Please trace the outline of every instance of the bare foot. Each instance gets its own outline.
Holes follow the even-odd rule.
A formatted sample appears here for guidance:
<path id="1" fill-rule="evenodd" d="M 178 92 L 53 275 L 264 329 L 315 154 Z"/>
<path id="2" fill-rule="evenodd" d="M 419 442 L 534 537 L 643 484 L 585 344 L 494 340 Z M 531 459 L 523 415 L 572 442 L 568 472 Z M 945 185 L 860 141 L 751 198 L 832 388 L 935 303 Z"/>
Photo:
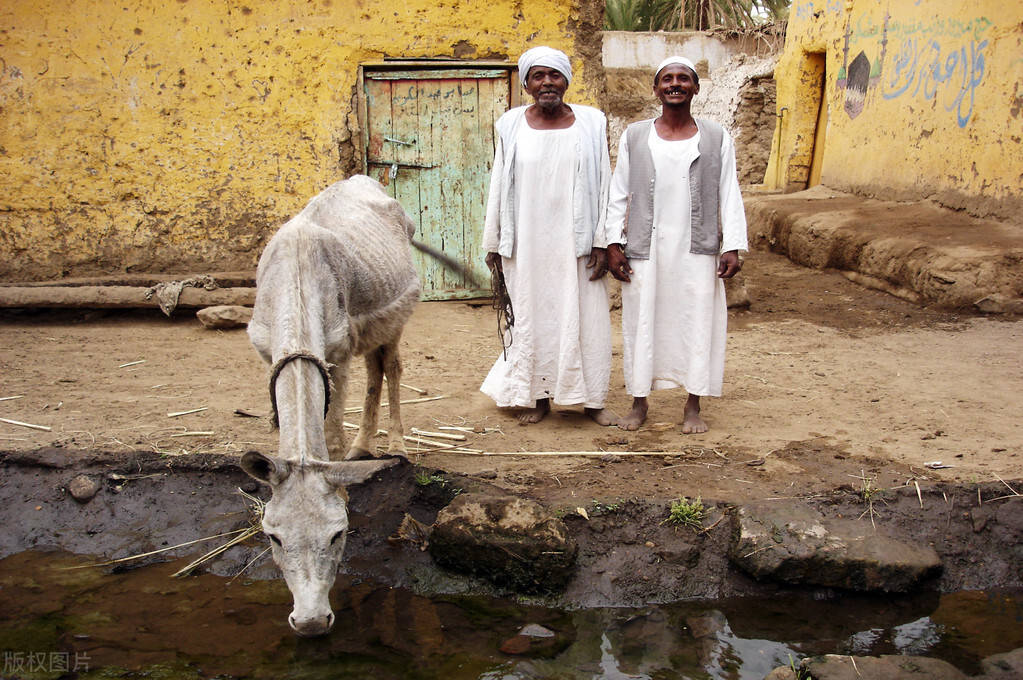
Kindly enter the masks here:
<path id="1" fill-rule="evenodd" d="M 646 420 L 648 409 L 648 403 L 646 397 L 635 397 L 631 411 L 625 416 L 619 419 L 617 424 L 620 429 L 631 431 L 637 430 Z"/>
<path id="2" fill-rule="evenodd" d="M 550 399 L 538 399 L 535 407 L 526 409 L 518 416 L 519 424 L 524 425 L 539 423 L 546 417 L 550 410 Z"/>
<path id="3" fill-rule="evenodd" d="M 690 395 L 686 403 L 684 410 L 684 419 L 682 427 L 683 434 L 693 434 L 704 433 L 708 431 L 708 427 L 700 416 L 699 395 Z"/>
<path id="4" fill-rule="evenodd" d="M 584 410 L 586 414 L 598 424 L 602 426 L 609 426 L 617 424 L 619 420 L 618 416 L 610 410 L 605 408 L 600 409 L 592 408 L 585 408 Z"/>

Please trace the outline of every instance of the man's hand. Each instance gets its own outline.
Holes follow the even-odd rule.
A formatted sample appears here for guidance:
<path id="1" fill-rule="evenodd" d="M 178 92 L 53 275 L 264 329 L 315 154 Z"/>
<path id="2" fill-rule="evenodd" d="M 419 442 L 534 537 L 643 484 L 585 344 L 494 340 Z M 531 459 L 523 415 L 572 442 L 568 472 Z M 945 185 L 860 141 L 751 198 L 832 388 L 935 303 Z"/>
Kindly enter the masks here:
<path id="1" fill-rule="evenodd" d="M 502 259 L 499 253 L 495 252 L 488 252 L 485 258 L 485 262 L 488 268 L 492 271 L 496 269 L 498 272 L 502 272 Z"/>
<path id="2" fill-rule="evenodd" d="M 592 249 L 585 267 L 594 269 L 593 273 L 588 279 L 592 281 L 602 278 L 607 272 L 607 253 L 606 249 L 594 247 Z"/>
<path id="3" fill-rule="evenodd" d="M 631 282 L 630 276 L 633 272 L 624 253 L 621 244 L 610 244 L 607 249 L 607 266 L 612 276 L 616 279 L 623 282 Z"/>
<path id="4" fill-rule="evenodd" d="M 733 250 L 725 252 L 720 256 L 719 265 L 717 273 L 718 277 L 725 279 L 731 278 L 737 274 L 742 269 L 742 263 L 738 255 L 738 251 Z"/>

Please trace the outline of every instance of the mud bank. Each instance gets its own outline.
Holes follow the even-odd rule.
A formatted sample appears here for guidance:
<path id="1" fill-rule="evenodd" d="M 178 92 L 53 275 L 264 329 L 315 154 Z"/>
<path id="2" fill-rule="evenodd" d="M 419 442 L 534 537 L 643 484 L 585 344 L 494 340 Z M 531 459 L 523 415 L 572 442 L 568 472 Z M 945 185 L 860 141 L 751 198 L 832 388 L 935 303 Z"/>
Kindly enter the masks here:
<path id="1" fill-rule="evenodd" d="M 52 548 L 113 559 L 147 553 L 250 526 L 256 520 L 238 489 L 266 498 L 269 494 L 236 467 L 236 457 L 217 455 L 162 456 L 146 452 L 121 454 L 45 449 L 29 452 L 0 452 L 0 520 L 6 529 L 0 536 L 0 558 L 26 550 Z M 702 499 L 709 510 L 701 532 L 666 524 L 668 508 L 664 501 L 632 499 L 579 512 L 575 507 L 550 508 L 578 545 L 577 567 L 564 591 L 542 597 L 546 604 L 565 607 L 634 606 L 688 599 L 759 597 L 810 591 L 818 598 L 841 598 L 841 590 L 758 581 L 735 566 L 728 556 L 737 508 L 727 499 Z M 1023 485 L 1010 480 L 1006 486 L 941 483 L 878 492 L 866 502 L 861 491 L 848 487 L 807 498 L 774 500 L 776 513 L 790 504 L 794 513 L 809 506 L 825 518 L 847 519 L 882 526 L 887 535 L 931 546 L 941 558 L 941 573 L 919 584 L 918 591 L 942 592 L 1023 587 L 1023 498 L 1009 492 Z M 427 526 L 457 494 L 509 494 L 483 479 L 407 465 L 384 471 L 375 481 L 351 488 L 351 530 L 343 573 L 424 594 L 465 593 L 512 595 L 497 585 L 439 569 L 421 545 L 394 536 L 406 513 Z M 208 563 L 203 569 L 221 575 L 235 575 L 266 549 L 261 535 Z M 122 569 L 188 555 L 199 555 L 226 541 L 218 538 L 107 568 Z M 75 501 L 67 488 L 81 474 L 99 483 L 98 493 L 86 502 Z M 251 578 L 275 578 L 278 573 L 266 556 L 244 571 Z"/>

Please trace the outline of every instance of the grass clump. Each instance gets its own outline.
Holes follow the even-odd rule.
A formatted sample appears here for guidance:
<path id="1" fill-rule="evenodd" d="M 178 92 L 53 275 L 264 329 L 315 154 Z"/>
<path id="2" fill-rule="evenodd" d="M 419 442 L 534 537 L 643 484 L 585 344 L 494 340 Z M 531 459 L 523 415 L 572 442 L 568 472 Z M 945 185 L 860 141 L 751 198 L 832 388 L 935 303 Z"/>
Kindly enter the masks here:
<path id="1" fill-rule="evenodd" d="M 425 470 L 417 469 L 414 474 L 414 481 L 416 485 L 424 487 L 436 483 L 445 486 L 447 481 L 441 474 L 431 473 Z"/>
<path id="2" fill-rule="evenodd" d="M 701 496 L 694 499 L 689 499 L 685 497 L 681 497 L 673 502 L 670 507 L 669 515 L 665 522 L 674 525 L 675 527 L 686 526 L 698 530 L 702 528 L 703 519 L 706 517 L 707 511 L 702 502 Z"/>
<path id="3" fill-rule="evenodd" d="M 614 501 L 605 503 L 595 499 L 591 501 L 592 514 L 597 515 L 615 513 L 621 510 L 624 502 L 621 498 Z"/>

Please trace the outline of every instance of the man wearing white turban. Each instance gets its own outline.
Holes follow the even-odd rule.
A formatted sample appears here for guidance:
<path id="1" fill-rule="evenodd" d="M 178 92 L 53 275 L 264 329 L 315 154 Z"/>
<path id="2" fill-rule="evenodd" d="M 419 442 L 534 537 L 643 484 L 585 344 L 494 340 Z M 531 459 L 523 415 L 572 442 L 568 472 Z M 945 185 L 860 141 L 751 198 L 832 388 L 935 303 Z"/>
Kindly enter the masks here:
<path id="1" fill-rule="evenodd" d="M 565 103 L 563 98 L 573 74 L 565 53 L 548 47 L 535 47 L 522 54 L 518 64 L 521 83 L 535 103 L 508 111 L 496 122 L 495 148 L 483 241 L 487 264 L 503 272 L 514 315 L 514 325 L 504 339 L 510 344 L 493 366 L 480 389 L 502 407 L 521 407 L 520 424 L 537 423 L 547 415 L 552 404 L 583 405 L 586 414 L 601 425 L 616 425 L 618 417 L 604 408 L 610 376 L 611 330 L 606 280 L 605 221 L 610 172 L 605 115 L 592 107 Z"/>
<path id="2" fill-rule="evenodd" d="M 747 249 L 746 222 L 736 173 L 734 143 L 725 129 L 709 120 L 692 117 L 691 103 L 699 91 L 699 78 L 692 62 L 683 57 L 670 57 L 659 65 L 654 77 L 653 91 L 663 106 L 660 117 L 631 124 L 621 138 L 611 190 L 607 221 L 608 265 L 613 276 L 622 281 L 623 357 L 626 389 L 633 397 L 632 411 L 621 419 L 618 427 L 635 431 L 645 422 L 648 409 L 647 397 L 652 390 L 682 387 L 689 393 L 683 411 L 682 433 L 704 433 L 709 428 L 701 416 L 700 396 L 721 396 L 723 379 L 727 316 L 723 279 L 732 277 L 741 269 L 739 251 Z"/>

